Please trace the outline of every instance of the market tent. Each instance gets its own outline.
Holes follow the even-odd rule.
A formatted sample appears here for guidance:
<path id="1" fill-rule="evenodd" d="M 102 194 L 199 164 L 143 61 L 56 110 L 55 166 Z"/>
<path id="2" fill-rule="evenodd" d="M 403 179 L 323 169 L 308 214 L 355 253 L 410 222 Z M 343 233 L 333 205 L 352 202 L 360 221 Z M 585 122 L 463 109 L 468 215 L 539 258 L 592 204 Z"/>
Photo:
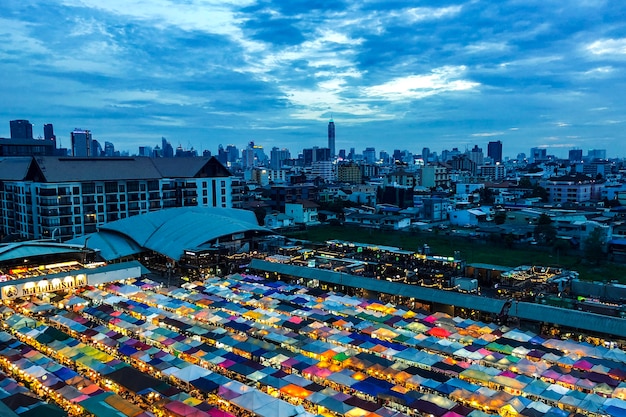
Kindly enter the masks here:
<path id="1" fill-rule="evenodd" d="M 277 402 L 279 400 L 256 389 L 253 389 L 247 392 L 246 392 L 241 395 L 230 400 L 230 402 L 236 405 L 241 408 L 253 413 L 255 413 L 263 407 L 271 403 Z M 273 416 L 270 413 L 268 416 L 269 417 Z"/>
<path id="2" fill-rule="evenodd" d="M 195 364 L 193 364 L 181 369 L 177 369 L 173 372 L 170 375 L 180 380 L 188 383 L 193 380 L 209 375 L 212 372 Z"/>
<path id="3" fill-rule="evenodd" d="M 295 416 L 300 414 L 300 411 L 297 407 L 282 400 L 275 400 L 277 401 L 270 402 L 263 406 L 262 406 L 255 410 L 255 414 L 262 417 L 290 417 Z"/>
<path id="4" fill-rule="evenodd" d="M 130 366 L 125 366 L 106 375 L 106 377 L 121 386 L 129 390 L 129 391 L 137 393 L 151 387 L 158 386 L 161 382 L 161 381 Z"/>

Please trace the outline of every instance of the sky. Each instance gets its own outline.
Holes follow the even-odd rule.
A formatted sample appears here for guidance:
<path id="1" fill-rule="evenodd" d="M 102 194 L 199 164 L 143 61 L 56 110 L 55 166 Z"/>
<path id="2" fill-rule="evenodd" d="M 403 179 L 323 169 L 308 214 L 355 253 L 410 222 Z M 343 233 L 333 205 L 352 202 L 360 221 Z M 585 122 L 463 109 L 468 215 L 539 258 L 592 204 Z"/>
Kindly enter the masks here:
<path id="1" fill-rule="evenodd" d="M 571 149 L 606 149 L 608 157 L 626 157 L 626 2 L 619 0 L 474 0 L 466 1 L 332 0 L 3 0 L 0 4 L 0 137 L 9 137 L 9 119 L 28 119 L 33 123 L 35 137 L 43 134 L 43 124 L 52 123 L 61 146 L 69 147 L 72 129 L 89 129 L 100 143 L 113 142 L 118 150 L 137 153 L 139 146 L 157 146 L 163 136 L 175 146 L 216 153 L 219 144 L 243 147 L 251 140 L 269 150 L 275 146 L 289 148 L 293 156 L 306 147 L 327 146 L 327 124 L 332 117 L 336 126 L 336 148 L 360 152 L 368 146 L 391 153 L 395 148 L 419 154 L 424 146 L 439 154 L 443 149 L 482 147 L 486 154 L 488 141 L 501 140 L 504 155 L 513 157 L 534 147 L 548 147 L 548 153 L 563 157 Z"/>

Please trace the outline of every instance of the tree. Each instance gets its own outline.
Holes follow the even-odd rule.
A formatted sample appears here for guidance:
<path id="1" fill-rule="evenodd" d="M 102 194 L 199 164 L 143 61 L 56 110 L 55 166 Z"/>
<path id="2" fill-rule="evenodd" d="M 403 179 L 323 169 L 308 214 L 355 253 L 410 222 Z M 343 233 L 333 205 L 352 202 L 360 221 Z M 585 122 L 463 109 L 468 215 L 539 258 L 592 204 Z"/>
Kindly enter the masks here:
<path id="1" fill-rule="evenodd" d="M 546 245 L 552 245 L 556 238 L 557 232 L 552 220 L 546 213 L 540 215 L 538 219 L 537 224 L 535 227 L 534 234 L 535 239 L 540 243 Z"/>
<path id="2" fill-rule="evenodd" d="M 497 210 L 494 216 L 494 222 L 496 225 L 500 225 L 506 222 L 506 211 L 502 210 Z"/>
<path id="3" fill-rule="evenodd" d="M 584 241 L 584 247 L 583 245 L 584 255 L 585 259 L 595 265 L 600 265 L 601 261 L 605 259 L 606 256 L 604 252 L 604 243 L 605 237 L 603 231 L 600 227 L 597 227 L 592 230 Z"/>

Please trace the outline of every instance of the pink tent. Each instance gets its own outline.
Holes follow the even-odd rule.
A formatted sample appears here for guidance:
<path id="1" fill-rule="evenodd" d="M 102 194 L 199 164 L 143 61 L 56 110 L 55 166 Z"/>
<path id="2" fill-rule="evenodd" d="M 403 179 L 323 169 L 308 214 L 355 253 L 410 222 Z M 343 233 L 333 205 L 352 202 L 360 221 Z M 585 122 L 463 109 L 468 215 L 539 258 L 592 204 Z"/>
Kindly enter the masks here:
<path id="1" fill-rule="evenodd" d="M 464 417 L 462 415 L 452 411 L 449 411 L 442 415 L 442 417 Z"/>
<path id="2" fill-rule="evenodd" d="M 325 378 L 331 374 L 333 372 L 326 368 L 320 368 L 315 365 L 313 365 L 303 370 L 303 374 L 310 374 L 321 378 Z"/>
<path id="3" fill-rule="evenodd" d="M 213 409 L 212 409 L 207 412 L 209 416 L 214 417 L 235 417 L 234 415 L 222 410 L 215 408 Z"/>
<path id="4" fill-rule="evenodd" d="M 197 409 L 180 401 L 175 400 L 170 402 L 166 404 L 164 408 L 173 413 L 179 416 L 184 417 L 209 417 L 208 414 Z"/>
<path id="5" fill-rule="evenodd" d="M 583 359 L 581 359 L 573 364 L 573 367 L 579 369 L 586 370 L 590 370 L 593 366 L 593 364 Z"/>

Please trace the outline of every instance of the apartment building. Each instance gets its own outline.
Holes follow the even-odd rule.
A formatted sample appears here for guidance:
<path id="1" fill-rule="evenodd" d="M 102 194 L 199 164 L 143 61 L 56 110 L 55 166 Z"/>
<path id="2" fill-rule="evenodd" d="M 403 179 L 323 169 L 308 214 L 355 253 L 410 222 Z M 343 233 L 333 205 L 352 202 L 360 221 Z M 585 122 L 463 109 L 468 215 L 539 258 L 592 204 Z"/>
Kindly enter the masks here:
<path id="1" fill-rule="evenodd" d="M 97 231 L 98 227 L 108 222 L 165 208 L 194 206 L 209 207 L 234 207 L 233 196 L 233 176 L 215 157 L 179 158 L 155 158 L 135 157 L 115 158 L 37 157 L 0 158 L 1 231 L 3 236 L 13 235 L 25 239 L 38 239 L 51 238 L 64 240 Z"/>

